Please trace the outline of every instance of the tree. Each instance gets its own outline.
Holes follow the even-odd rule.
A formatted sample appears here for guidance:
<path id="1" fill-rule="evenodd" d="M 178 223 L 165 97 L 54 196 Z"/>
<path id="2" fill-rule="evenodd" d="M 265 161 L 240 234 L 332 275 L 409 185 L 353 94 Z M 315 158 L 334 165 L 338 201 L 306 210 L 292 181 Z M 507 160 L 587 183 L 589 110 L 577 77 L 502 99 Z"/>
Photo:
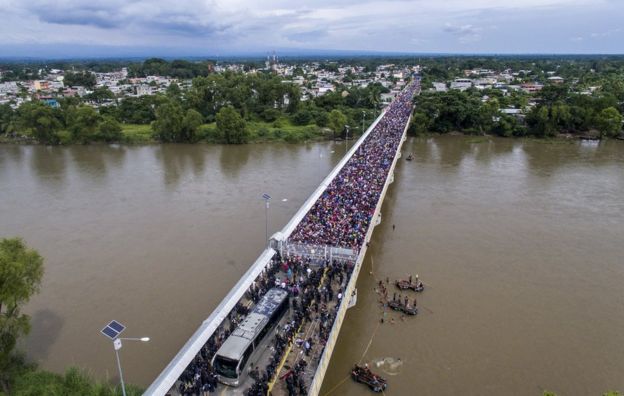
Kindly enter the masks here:
<path id="1" fill-rule="evenodd" d="M 9 136 L 15 132 L 15 112 L 9 104 L 2 104 L 0 107 L 0 135 L 4 134 Z"/>
<path id="2" fill-rule="evenodd" d="M 496 135 L 504 137 L 509 137 L 513 136 L 515 119 L 513 117 L 506 115 L 501 115 L 498 120 L 493 126 L 492 130 Z"/>
<path id="3" fill-rule="evenodd" d="M 68 116 L 67 125 L 74 142 L 87 143 L 91 141 L 96 137 L 96 133 L 100 122 L 100 117 L 96 110 L 89 106 L 78 106 L 80 107 L 70 109 L 68 112 Z"/>
<path id="4" fill-rule="evenodd" d="M 188 109 L 184 117 L 181 134 L 179 141 L 184 142 L 195 142 L 197 134 L 198 129 L 203 123 L 203 118 L 201 114 L 197 111 L 193 109 Z"/>
<path id="5" fill-rule="evenodd" d="M 494 118 L 498 115 L 500 107 L 498 100 L 495 98 L 493 98 L 484 103 L 479 107 L 478 114 L 478 120 L 479 128 L 481 133 L 488 132 L 493 128 L 494 122 Z"/>
<path id="6" fill-rule="evenodd" d="M 410 129 L 414 135 L 419 135 L 427 133 L 431 125 L 431 121 L 429 117 L 424 113 L 420 112 L 416 112 L 413 116 L 411 122 L 411 127 Z"/>
<path id="7" fill-rule="evenodd" d="M 533 109 L 527 116 L 527 122 L 529 126 L 531 126 L 534 134 L 539 137 L 553 137 L 556 133 L 556 129 L 552 119 L 551 120 L 549 109 L 547 106 L 538 106 Z"/>
<path id="8" fill-rule="evenodd" d="M 596 118 L 596 125 L 600 132 L 600 137 L 615 137 L 621 132 L 622 128 L 622 116 L 616 108 L 612 107 L 608 107 L 599 113 Z"/>
<path id="9" fill-rule="evenodd" d="M 58 144 L 59 138 L 57 133 L 61 125 L 59 121 L 55 116 L 52 108 L 40 102 L 32 102 L 21 105 L 18 111 L 20 124 L 25 128 L 31 129 L 33 136 L 40 142 L 46 144 Z"/>
<path id="10" fill-rule="evenodd" d="M 168 102 L 158 107 L 156 111 L 156 119 L 152 124 L 152 129 L 156 138 L 163 142 L 175 142 L 179 141 L 182 132 L 184 119 L 180 105 L 175 102 Z"/>
<path id="11" fill-rule="evenodd" d="M 347 122 L 347 117 L 340 111 L 334 108 L 329 114 L 328 127 L 336 134 L 341 134 L 345 127 Z"/>
<path id="12" fill-rule="evenodd" d="M 181 94 L 181 90 L 179 86 L 176 82 L 172 82 L 167 88 L 166 91 L 166 95 L 172 99 L 179 98 Z"/>
<path id="13" fill-rule="evenodd" d="M 92 93 L 85 96 L 85 99 L 94 101 L 100 103 L 116 98 L 114 94 L 108 87 L 104 86 L 104 87 L 95 88 Z"/>
<path id="14" fill-rule="evenodd" d="M 216 114 L 216 122 L 217 128 L 224 137 L 226 143 L 231 144 L 242 144 L 248 142 L 248 133 L 244 119 L 240 115 L 232 106 L 225 106 Z"/>
<path id="15" fill-rule="evenodd" d="M 166 101 L 167 100 L 157 95 L 151 96 L 147 95 L 136 98 L 129 97 L 122 100 L 118 108 L 118 121 L 127 123 L 138 124 L 148 124 L 156 119 L 156 115 L 154 109 Z"/>
<path id="16" fill-rule="evenodd" d="M 190 109 L 185 113 L 177 102 L 170 101 L 160 106 L 156 111 L 156 119 L 152 124 L 152 129 L 156 138 L 163 142 L 194 142 L 196 139 L 196 134 L 199 127 L 203 122 L 203 118 L 201 114 L 194 109 Z"/>
<path id="17" fill-rule="evenodd" d="M 305 108 L 298 111 L 292 116 L 292 120 L 294 124 L 299 125 L 308 125 L 313 119 L 313 115 L 311 111 Z"/>
<path id="18" fill-rule="evenodd" d="M 12 354 L 20 336 L 28 334 L 30 327 L 30 320 L 28 315 L 21 313 L 21 307 L 28 302 L 31 296 L 38 292 L 43 274 L 43 258 L 34 250 L 28 248 L 20 238 L 0 239 L 0 383 L 5 393 L 8 393 L 9 379 L 7 374 L 13 361 Z"/>
<path id="19" fill-rule="evenodd" d="M 99 125 L 97 135 L 96 133 L 96 138 L 103 141 L 107 142 L 111 142 L 120 141 L 123 136 L 122 132 L 122 128 L 118 121 L 111 117 L 105 116 L 103 120 Z"/>
<path id="20" fill-rule="evenodd" d="M 64 78 L 64 85 L 69 86 L 83 86 L 89 88 L 93 88 L 97 83 L 95 74 L 88 71 L 77 72 L 75 73 L 70 71 L 65 73 Z"/>

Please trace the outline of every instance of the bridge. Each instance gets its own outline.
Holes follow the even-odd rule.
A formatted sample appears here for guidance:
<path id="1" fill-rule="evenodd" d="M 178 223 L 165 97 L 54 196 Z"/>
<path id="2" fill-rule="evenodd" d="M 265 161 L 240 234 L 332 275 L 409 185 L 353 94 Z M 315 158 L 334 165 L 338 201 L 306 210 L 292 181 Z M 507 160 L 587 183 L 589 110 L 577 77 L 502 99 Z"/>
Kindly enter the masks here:
<path id="1" fill-rule="evenodd" d="M 266 248 L 206 320 L 201 325 L 146 391 L 144 395 L 192 395 L 214 389 L 215 381 L 210 363 L 212 357 L 237 326 L 246 326 L 245 318 L 269 289 L 275 287 L 287 289 L 291 300 L 289 311 L 277 325 L 273 336 L 254 346 L 248 369 L 237 387 L 218 385 L 219 394 L 261 395 L 272 394 L 288 394 L 294 389 L 301 394 L 318 395 L 347 310 L 357 299 L 356 282 L 374 229 L 381 221 L 381 210 L 388 187 L 394 180 L 394 172 L 411 118 L 413 96 L 420 92 L 420 80 L 417 75 L 370 126 L 329 174 L 282 230 L 272 236 Z"/>

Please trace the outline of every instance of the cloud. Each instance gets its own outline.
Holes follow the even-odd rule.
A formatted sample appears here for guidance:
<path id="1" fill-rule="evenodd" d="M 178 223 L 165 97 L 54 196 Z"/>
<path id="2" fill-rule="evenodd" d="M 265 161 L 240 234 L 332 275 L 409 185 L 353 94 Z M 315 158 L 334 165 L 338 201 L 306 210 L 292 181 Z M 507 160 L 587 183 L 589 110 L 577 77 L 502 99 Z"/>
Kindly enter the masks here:
<path id="1" fill-rule="evenodd" d="M 482 37 L 481 36 L 482 28 L 467 24 L 459 26 L 454 25 L 450 23 L 446 23 L 443 29 L 444 32 L 449 33 L 453 35 L 458 37 L 460 42 L 464 43 L 469 42 L 479 41 Z"/>
<path id="2" fill-rule="evenodd" d="M 81 25 L 94 26 L 104 28 L 112 28 L 120 26 L 123 21 L 116 17 L 111 13 L 99 10 L 92 10 L 80 9 L 67 11 L 61 10 L 56 10 L 44 12 L 42 11 L 35 13 L 41 21 L 52 24 L 67 25 Z"/>
<path id="3" fill-rule="evenodd" d="M 567 51 L 564 42 L 574 51 L 587 47 L 587 51 L 623 52 L 624 46 L 621 33 L 617 32 L 624 9 L 624 2 L 608 0 L 443 0 L 125 0 L 0 0 L 0 14 L 4 17 L 0 29 L 0 44 L 13 46 L 45 43 L 86 44 L 109 46 L 185 47 L 214 53 L 229 50 L 262 50 L 284 47 L 331 49 L 446 52 L 463 51 L 469 43 L 471 50 L 499 52 Z M 602 47 L 591 46 L 590 42 L 601 43 Z M 582 36 L 582 43 L 570 40 Z"/>

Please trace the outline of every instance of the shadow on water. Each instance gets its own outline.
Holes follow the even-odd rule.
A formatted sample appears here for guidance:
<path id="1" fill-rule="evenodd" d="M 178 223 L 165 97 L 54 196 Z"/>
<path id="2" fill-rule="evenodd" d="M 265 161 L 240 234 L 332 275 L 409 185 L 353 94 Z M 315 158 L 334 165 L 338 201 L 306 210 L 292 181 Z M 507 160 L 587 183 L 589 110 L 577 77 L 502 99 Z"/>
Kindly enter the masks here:
<path id="1" fill-rule="evenodd" d="M 21 163 L 23 158 L 24 154 L 25 147 L 17 145 L 2 145 L 0 148 L 0 169 L 8 166 L 7 164 L 12 162 L 15 163 Z"/>
<path id="2" fill-rule="evenodd" d="M 62 318 L 50 309 L 41 309 L 34 314 L 31 319 L 32 329 L 28 337 L 30 339 L 27 343 L 29 356 L 36 361 L 46 360 L 49 354 L 50 347 L 54 344 L 60 333 L 64 323 Z"/>
<path id="3" fill-rule="evenodd" d="M 99 146 L 76 146 L 68 149 L 72 162 L 79 174 L 85 176 L 89 179 L 98 182 L 105 178 L 107 171 L 107 165 L 104 157 L 106 148 L 98 145 Z"/>
<path id="4" fill-rule="evenodd" d="M 226 147 L 224 146 L 221 147 L 220 158 L 221 171 L 227 176 L 237 178 L 241 170 L 244 168 L 248 161 L 250 156 L 250 152 L 254 147 L 254 145 L 234 145 Z"/>
<path id="5" fill-rule="evenodd" d="M 488 139 L 483 141 L 474 141 L 471 145 L 472 152 L 476 161 L 477 162 L 484 165 L 488 165 L 495 161 L 502 156 L 512 154 L 514 147 L 514 139 Z"/>
<path id="6" fill-rule="evenodd" d="M 172 189 L 178 187 L 180 180 L 188 177 L 191 171 L 194 177 L 201 177 L 205 170 L 205 164 L 206 152 L 201 145 L 175 144 L 162 144 L 155 150 L 157 159 L 161 161 L 163 165 L 163 171 L 164 181 L 167 188 Z"/>
<path id="7" fill-rule="evenodd" d="M 529 166 L 533 174 L 540 177 L 549 177 L 560 169 L 568 167 L 572 165 L 597 166 L 613 165 L 614 161 L 624 163 L 624 159 L 621 154 L 623 143 L 618 141 L 562 141 L 558 140 L 552 141 L 529 140 L 523 144 L 523 148 L 526 154 Z"/>
<path id="8" fill-rule="evenodd" d="M 460 166 L 465 157 L 471 152 L 473 144 L 465 139 L 454 136 L 441 136 L 435 138 L 434 151 L 435 157 L 437 157 L 437 162 L 441 167 L 454 174 L 460 170 Z M 428 149 L 433 147 L 428 144 Z"/>
<path id="9" fill-rule="evenodd" d="M 72 162 L 76 164 L 77 171 L 90 179 L 97 181 L 102 180 L 107 174 L 110 168 L 115 169 L 122 167 L 124 162 L 126 153 L 126 148 L 119 145 L 107 145 L 97 144 L 99 145 L 77 146 L 71 147 L 69 151 L 71 155 Z"/>
<path id="10" fill-rule="evenodd" d="M 31 162 L 34 175 L 44 184 L 53 187 L 59 188 L 63 186 L 65 182 L 67 170 L 67 157 L 66 153 L 67 149 L 63 147 L 37 146 L 33 148 L 31 155 Z"/>
<path id="11" fill-rule="evenodd" d="M 403 159 L 407 158 L 411 154 L 413 154 L 415 163 L 422 164 L 431 163 L 437 151 L 437 147 L 435 145 L 435 140 L 431 138 L 419 137 L 412 137 L 404 144 L 403 155 Z"/>

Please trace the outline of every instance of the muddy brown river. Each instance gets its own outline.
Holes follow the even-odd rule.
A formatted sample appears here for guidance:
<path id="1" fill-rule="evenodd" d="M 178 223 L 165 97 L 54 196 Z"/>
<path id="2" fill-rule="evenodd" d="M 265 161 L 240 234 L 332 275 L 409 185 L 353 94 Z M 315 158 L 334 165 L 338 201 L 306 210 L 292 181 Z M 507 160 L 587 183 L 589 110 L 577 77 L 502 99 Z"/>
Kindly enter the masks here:
<path id="1" fill-rule="evenodd" d="M 414 162 L 401 161 L 383 208 L 383 222 L 376 230 L 358 284 L 358 304 L 348 312 L 321 394 L 360 395 L 368 390 L 347 378 L 351 364 L 364 361 L 388 379 L 387 394 L 456 395 L 540 395 L 545 388 L 563 395 L 599 394 L 610 389 L 624 390 L 624 169 L 624 142 L 549 142 L 456 137 L 407 140 L 402 153 L 414 152 Z M 265 238 L 264 191 L 273 196 L 268 220 L 270 233 L 281 228 L 345 152 L 344 142 L 293 145 L 279 144 L 235 146 L 190 145 L 41 147 L 0 145 L 0 237 L 21 236 L 45 257 L 45 274 L 41 290 L 25 309 L 32 317 L 33 330 L 22 346 L 30 358 L 49 370 L 62 371 L 69 365 L 82 366 L 100 378 L 117 379 L 114 347 L 99 331 L 112 318 L 128 326 L 123 336 L 150 336 L 150 343 L 125 342 L 121 355 L 125 381 L 145 386 L 153 380 L 261 252 Z M 418 273 L 428 288 L 418 296 L 420 315 L 411 319 L 387 312 L 384 324 L 374 288 L 377 281 L 404 277 Z"/>

